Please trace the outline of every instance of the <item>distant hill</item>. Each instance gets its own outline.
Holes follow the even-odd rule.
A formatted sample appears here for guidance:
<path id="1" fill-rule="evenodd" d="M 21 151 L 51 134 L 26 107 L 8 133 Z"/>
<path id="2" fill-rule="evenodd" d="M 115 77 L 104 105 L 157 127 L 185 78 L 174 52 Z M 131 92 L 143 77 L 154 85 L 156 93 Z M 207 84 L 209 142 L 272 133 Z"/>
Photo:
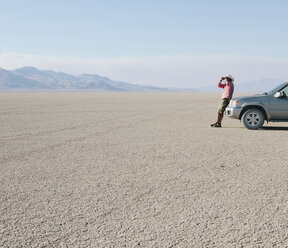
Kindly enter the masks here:
<path id="1" fill-rule="evenodd" d="M 61 90 L 65 91 L 66 90 L 80 90 L 103 91 L 128 92 L 162 91 L 175 91 L 173 90 L 169 90 L 168 88 L 156 87 L 148 85 L 139 85 L 127 83 L 119 81 L 114 81 L 108 78 L 93 74 L 82 74 L 79 76 L 75 76 L 61 72 L 57 72 L 50 70 L 39 70 L 33 67 L 24 67 L 14 70 L 7 70 L 0 68 L 0 90 Z"/>
<path id="2" fill-rule="evenodd" d="M 267 92 L 273 89 L 283 82 L 285 82 L 285 80 L 279 79 L 264 79 L 260 80 L 254 81 L 251 82 L 237 85 L 236 83 L 235 87 L 235 91 L 236 90 L 240 92 L 259 92 L 259 93 L 263 92 Z"/>
<path id="3" fill-rule="evenodd" d="M 14 70 L 7 70 L 0 68 L 0 91 L 46 91 L 103 91 L 126 92 L 150 92 L 154 91 L 163 92 L 216 92 L 222 90 L 217 88 L 217 83 L 212 86 L 189 89 L 170 88 L 158 87 L 147 85 L 140 85 L 128 83 L 120 81 L 114 81 L 108 78 L 94 74 L 83 74 L 76 76 L 61 72 L 57 72 L 50 70 L 42 70 L 32 67 L 24 67 Z M 263 79 L 260 80 L 242 84 L 235 83 L 235 92 L 264 92 L 272 89 L 284 81 L 280 79 Z"/>

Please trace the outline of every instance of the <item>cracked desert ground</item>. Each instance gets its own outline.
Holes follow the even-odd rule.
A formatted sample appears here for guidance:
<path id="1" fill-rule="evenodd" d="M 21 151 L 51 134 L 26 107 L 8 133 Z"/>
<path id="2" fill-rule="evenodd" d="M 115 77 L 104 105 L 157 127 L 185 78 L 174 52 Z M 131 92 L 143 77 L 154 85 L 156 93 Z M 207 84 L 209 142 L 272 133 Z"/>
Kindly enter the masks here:
<path id="1" fill-rule="evenodd" d="M 265 128 L 255 131 L 246 130 L 239 121 L 224 117 L 222 129 L 214 129 L 209 126 L 215 119 L 221 93 L 135 93 L 51 92 L 9 93 L 1 92 L 0 97 L 0 156 L 0 247 L 190 247 L 288 247 L 288 123 L 265 124 Z"/>

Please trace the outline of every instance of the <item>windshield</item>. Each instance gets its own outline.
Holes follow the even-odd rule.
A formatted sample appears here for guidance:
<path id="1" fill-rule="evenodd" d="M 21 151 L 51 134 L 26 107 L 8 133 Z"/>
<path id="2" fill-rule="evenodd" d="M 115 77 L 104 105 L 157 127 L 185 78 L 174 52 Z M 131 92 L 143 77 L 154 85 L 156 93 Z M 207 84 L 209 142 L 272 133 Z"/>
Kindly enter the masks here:
<path id="1" fill-rule="evenodd" d="M 283 83 L 281 84 L 268 92 L 269 95 L 275 93 L 280 90 L 285 86 L 287 85 L 287 83 Z"/>

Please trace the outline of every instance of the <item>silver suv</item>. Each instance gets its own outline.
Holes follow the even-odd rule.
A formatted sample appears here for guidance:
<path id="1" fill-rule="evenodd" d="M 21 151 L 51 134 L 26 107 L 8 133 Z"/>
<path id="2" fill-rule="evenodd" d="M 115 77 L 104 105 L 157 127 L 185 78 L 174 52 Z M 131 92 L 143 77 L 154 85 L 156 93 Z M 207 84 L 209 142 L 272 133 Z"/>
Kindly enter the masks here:
<path id="1" fill-rule="evenodd" d="M 246 128 L 255 130 L 262 127 L 265 120 L 268 122 L 288 122 L 288 81 L 280 85 L 274 89 L 268 92 L 261 94 L 250 96 L 241 97 L 233 98 L 230 102 L 225 112 L 228 117 L 238 119 L 243 123 Z"/>

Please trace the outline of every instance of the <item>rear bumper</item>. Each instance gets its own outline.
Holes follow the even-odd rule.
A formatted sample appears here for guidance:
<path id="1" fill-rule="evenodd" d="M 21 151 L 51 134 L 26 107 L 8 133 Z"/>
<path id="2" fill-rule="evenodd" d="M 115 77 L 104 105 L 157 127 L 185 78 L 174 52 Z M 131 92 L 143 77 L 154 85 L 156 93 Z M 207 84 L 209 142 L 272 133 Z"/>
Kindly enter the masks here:
<path id="1" fill-rule="evenodd" d="M 226 115 L 231 118 L 239 119 L 240 117 L 240 113 L 241 115 L 242 108 L 232 107 L 227 107 L 225 111 Z"/>

